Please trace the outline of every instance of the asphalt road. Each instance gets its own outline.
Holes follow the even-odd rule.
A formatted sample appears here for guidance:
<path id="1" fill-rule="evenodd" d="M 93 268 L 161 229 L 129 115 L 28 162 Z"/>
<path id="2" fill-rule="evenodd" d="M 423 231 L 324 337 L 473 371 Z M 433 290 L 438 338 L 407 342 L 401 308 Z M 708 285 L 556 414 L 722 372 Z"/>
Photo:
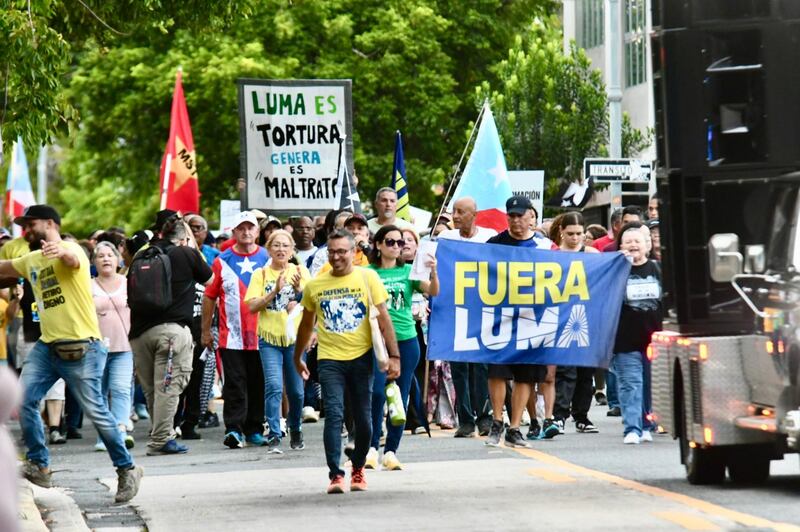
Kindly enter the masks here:
<path id="1" fill-rule="evenodd" d="M 84 512 L 90 529 L 147 526 L 148 531 L 205 530 L 267 530 L 335 528 L 399 530 L 408 528 L 529 530 L 533 526 L 559 530 L 648 528 L 669 530 L 790 529 L 800 524 L 800 505 L 795 504 L 800 490 L 800 469 L 794 454 L 772 464 L 772 478 L 760 487 L 737 487 L 728 482 L 714 487 L 691 486 L 685 481 L 676 442 L 665 436 L 657 436 L 654 443 L 623 447 L 619 418 L 606 418 L 604 407 L 594 407 L 591 417 L 600 429 L 600 434 L 577 434 L 570 422 L 565 433 L 552 440 L 535 442 L 530 451 L 485 447 L 481 439 L 454 439 L 451 432 L 436 430 L 430 440 L 426 435 L 405 435 L 398 455 L 406 466 L 402 472 L 375 471 L 368 474 L 370 492 L 326 496 L 327 477 L 322 448 L 322 423 L 305 425 L 306 450 L 267 456 L 263 448 L 227 449 L 222 444 L 222 428 L 201 430 L 205 440 L 187 442 L 192 450 L 184 456 L 146 457 L 143 445 L 149 422 L 138 422 L 134 433 L 138 443 L 133 456 L 146 470 L 140 495 L 129 505 L 114 505 L 111 490 L 116 477 L 106 454 L 93 451 L 93 429 L 84 428 L 85 439 L 53 447 L 54 484 L 66 490 Z"/>

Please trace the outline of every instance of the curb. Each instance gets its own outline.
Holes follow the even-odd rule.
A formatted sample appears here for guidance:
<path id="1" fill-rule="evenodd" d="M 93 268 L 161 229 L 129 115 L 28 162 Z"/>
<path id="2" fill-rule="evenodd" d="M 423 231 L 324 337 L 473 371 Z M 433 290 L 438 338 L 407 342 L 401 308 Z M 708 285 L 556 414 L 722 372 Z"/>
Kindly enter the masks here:
<path id="1" fill-rule="evenodd" d="M 46 515 L 49 532 L 90 532 L 82 513 L 76 502 L 62 490 L 58 488 L 45 489 L 35 485 L 26 480 L 27 487 L 30 491 L 41 515 Z"/>
<path id="2" fill-rule="evenodd" d="M 20 480 L 18 484 L 18 514 L 19 528 L 21 532 L 48 532 L 48 529 L 44 522 L 40 512 L 36 504 L 31 483 L 26 480 Z"/>

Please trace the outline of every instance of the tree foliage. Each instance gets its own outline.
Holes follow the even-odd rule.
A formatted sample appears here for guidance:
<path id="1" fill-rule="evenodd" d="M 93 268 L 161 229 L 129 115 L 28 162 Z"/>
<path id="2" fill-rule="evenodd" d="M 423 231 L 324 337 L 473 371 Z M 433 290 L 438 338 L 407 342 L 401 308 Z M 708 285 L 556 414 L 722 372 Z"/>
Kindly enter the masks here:
<path id="1" fill-rule="evenodd" d="M 463 126 L 474 118 L 473 91 L 476 83 L 495 76 L 487 67 L 501 60 L 518 30 L 524 30 L 535 15 L 547 13 L 555 7 L 551 0 L 411 0 L 386 2 L 374 0 L 308 0 L 301 2 L 270 0 L 259 3 L 247 17 L 237 17 L 224 31 L 213 27 L 203 31 L 165 29 L 166 33 L 138 34 L 115 44 L 99 39 L 87 39 L 76 60 L 67 95 L 81 115 L 80 128 L 72 137 L 61 172 L 59 205 L 65 209 L 68 225 L 79 233 L 114 222 L 132 228 L 144 226 L 156 208 L 159 166 L 169 127 L 169 108 L 176 67 L 183 66 L 185 93 L 195 141 L 203 214 L 216 220 L 219 199 L 234 197 L 240 162 L 238 105 L 235 79 L 242 77 L 277 79 L 349 78 L 353 80 L 355 166 L 363 199 L 369 199 L 377 188 L 390 184 L 394 130 L 403 131 L 410 194 L 414 205 L 433 208 L 437 204 L 430 185 L 445 181 L 463 147 Z"/>
<path id="2" fill-rule="evenodd" d="M 486 99 L 490 101 L 496 120 L 508 166 L 512 169 L 543 169 L 547 180 L 546 193 L 554 193 L 562 180 L 572 181 L 580 178 L 584 158 L 606 156 L 609 131 L 608 116 L 608 105 L 602 73 L 594 68 L 583 50 L 571 41 L 568 53 L 564 53 L 561 27 L 557 17 L 539 17 L 529 26 L 528 31 L 518 34 L 506 58 L 494 67 L 499 79 L 496 85 L 484 81 L 476 90 L 478 104 Z M 642 132 L 632 128 L 626 115 L 623 122 L 623 156 L 630 156 L 649 145 L 649 132 Z"/>

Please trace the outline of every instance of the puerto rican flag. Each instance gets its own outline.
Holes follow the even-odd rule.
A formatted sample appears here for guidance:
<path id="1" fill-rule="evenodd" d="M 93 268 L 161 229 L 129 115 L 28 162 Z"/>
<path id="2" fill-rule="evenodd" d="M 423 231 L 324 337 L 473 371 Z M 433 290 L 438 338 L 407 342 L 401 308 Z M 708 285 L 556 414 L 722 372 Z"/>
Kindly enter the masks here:
<path id="1" fill-rule="evenodd" d="M 494 118 L 487 101 L 484 105 L 483 115 L 474 146 L 449 206 L 451 212 L 455 201 L 463 197 L 471 197 L 477 202 L 476 225 L 501 232 L 507 228 L 505 201 L 513 195 L 507 172 L 506 164 Z"/>
<path id="2" fill-rule="evenodd" d="M 29 174 L 29 169 L 24 150 L 22 139 L 19 136 L 12 149 L 12 156 L 8 172 L 7 185 L 5 196 L 4 211 L 8 218 L 12 220 L 16 217 L 22 215 L 24 210 L 29 206 L 35 204 L 35 200 L 30 181 Z M 15 224 L 13 226 L 14 236 L 20 236 L 21 232 L 21 228 Z"/>
<path id="3" fill-rule="evenodd" d="M 219 347 L 224 349 L 243 350 L 258 350 L 258 337 L 257 333 L 258 315 L 250 313 L 244 299 L 252 274 L 258 269 L 266 265 L 269 257 L 265 249 L 259 245 L 256 251 L 249 255 L 237 254 L 232 247 L 220 254 L 213 262 L 212 269 L 214 276 L 213 283 L 206 287 L 205 296 L 217 300 L 219 312 Z"/>

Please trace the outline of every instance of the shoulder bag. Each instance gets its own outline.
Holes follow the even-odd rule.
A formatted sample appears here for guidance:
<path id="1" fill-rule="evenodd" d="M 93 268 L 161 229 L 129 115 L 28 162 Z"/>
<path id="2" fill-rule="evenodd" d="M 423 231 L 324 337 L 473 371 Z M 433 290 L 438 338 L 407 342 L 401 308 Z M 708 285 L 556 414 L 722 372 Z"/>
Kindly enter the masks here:
<path id="1" fill-rule="evenodd" d="M 389 357 L 384 338 L 380 329 L 378 318 L 379 312 L 372 299 L 367 273 L 362 268 L 361 275 L 364 281 L 368 299 L 368 316 L 374 354 L 378 367 L 381 372 L 386 372 L 389 364 Z"/>

